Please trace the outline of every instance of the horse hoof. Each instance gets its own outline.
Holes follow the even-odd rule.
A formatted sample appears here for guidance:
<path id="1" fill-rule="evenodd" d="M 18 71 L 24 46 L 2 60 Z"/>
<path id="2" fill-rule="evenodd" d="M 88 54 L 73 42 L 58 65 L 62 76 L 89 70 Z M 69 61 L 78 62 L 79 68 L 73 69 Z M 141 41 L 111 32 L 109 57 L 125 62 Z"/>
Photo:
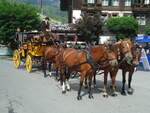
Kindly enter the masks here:
<path id="1" fill-rule="evenodd" d="M 108 94 L 106 93 L 104 93 L 103 96 L 104 98 L 108 98 Z"/>
<path id="2" fill-rule="evenodd" d="M 112 89 L 112 85 L 110 85 L 110 89 Z M 115 85 L 115 90 L 117 88 Z"/>
<path id="3" fill-rule="evenodd" d="M 66 92 L 67 91 L 62 91 L 62 94 L 65 94 Z"/>
<path id="4" fill-rule="evenodd" d="M 57 77 L 54 78 L 56 79 L 54 80 L 59 81 L 59 78 Z"/>
<path id="5" fill-rule="evenodd" d="M 133 89 L 131 88 L 129 89 L 128 90 L 128 94 L 131 95 L 133 94 Z"/>
<path id="6" fill-rule="evenodd" d="M 52 77 L 49 73 L 47 76 Z"/>
<path id="7" fill-rule="evenodd" d="M 93 88 L 96 88 L 96 84 L 95 85 L 94 83 Z"/>
<path id="8" fill-rule="evenodd" d="M 52 77 L 52 73 L 49 73 L 48 76 L 51 77 Z"/>
<path id="9" fill-rule="evenodd" d="M 71 87 L 70 89 L 67 89 L 67 91 L 71 91 Z"/>
<path id="10" fill-rule="evenodd" d="M 123 92 L 122 90 L 121 95 L 126 96 L 126 92 L 124 90 Z"/>
<path id="11" fill-rule="evenodd" d="M 46 76 L 48 75 L 44 75 L 44 78 L 48 77 Z"/>
<path id="12" fill-rule="evenodd" d="M 82 98 L 83 97 L 79 96 L 78 95 L 77 100 L 81 100 Z"/>
<path id="13" fill-rule="evenodd" d="M 95 98 L 91 95 L 89 95 L 89 99 L 93 99 Z"/>
<path id="14" fill-rule="evenodd" d="M 60 78 L 55 79 L 58 81 L 60 81 Z"/>
<path id="15" fill-rule="evenodd" d="M 89 87 L 86 85 L 83 87 L 86 89 Z"/>
<path id="16" fill-rule="evenodd" d="M 112 96 L 115 97 L 118 95 L 116 93 L 112 93 Z"/>

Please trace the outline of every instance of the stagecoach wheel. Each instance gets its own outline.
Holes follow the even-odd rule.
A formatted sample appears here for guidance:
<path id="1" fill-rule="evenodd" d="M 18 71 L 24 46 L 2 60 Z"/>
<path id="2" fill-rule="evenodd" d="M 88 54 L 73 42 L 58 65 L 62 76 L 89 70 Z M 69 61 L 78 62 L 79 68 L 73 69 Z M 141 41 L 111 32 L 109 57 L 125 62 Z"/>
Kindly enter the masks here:
<path id="1" fill-rule="evenodd" d="M 17 50 L 15 50 L 13 54 L 13 65 L 15 68 L 19 68 L 21 62 L 20 59 L 19 51 Z"/>
<path id="2" fill-rule="evenodd" d="M 26 68 L 27 72 L 31 72 L 32 68 L 32 59 L 31 55 L 27 55 L 26 60 Z"/>

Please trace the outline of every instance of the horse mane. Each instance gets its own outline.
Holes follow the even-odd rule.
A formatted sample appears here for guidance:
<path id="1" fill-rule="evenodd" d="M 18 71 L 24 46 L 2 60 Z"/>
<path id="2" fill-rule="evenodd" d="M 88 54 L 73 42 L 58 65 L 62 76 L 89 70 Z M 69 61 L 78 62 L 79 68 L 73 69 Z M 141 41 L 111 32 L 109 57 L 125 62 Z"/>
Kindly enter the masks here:
<path id="1" fill-rule="evenodd" d="M 119 41 L 114 44 L 114 46 L 118 48 L 119 47 L 120 47 L 122 40 Z"/>
<path id="2" fill-rule="evenodd" d="M 104 47 L 104 44 L 99 45 L 91 46 L 90 49 L 91 50 L 94 52 L 96 52 L 98 49 L 99 51 L 103 50 L 102 47 Z"/>

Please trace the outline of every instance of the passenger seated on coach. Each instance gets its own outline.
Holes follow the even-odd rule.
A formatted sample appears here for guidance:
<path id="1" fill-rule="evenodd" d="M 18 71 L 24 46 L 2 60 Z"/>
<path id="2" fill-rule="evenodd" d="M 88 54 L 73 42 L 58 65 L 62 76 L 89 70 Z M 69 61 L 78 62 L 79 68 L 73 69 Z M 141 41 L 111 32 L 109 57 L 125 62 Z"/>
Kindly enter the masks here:
<path id="1" fill-rule="evenodd" d="M 40 36 L 38 35 L 33 35 L 31 38 L 31 42 L 40 42 L 41 40 L 40 41 Z"/>
<path id="2" fill-rule="evenodd" d="M 60 39 L 58 35 L 55 35 L 55 38 L 53 40 L 56 45 L 59 45 L 60 43 Z"/>
<path id="3" fill-rule="evenodd" d="M 41 27 L 41 31 L 46 32 L 52 31 L 51 30 L 49 24 L 49 18 L 47 17 L 43 19 Z"/>

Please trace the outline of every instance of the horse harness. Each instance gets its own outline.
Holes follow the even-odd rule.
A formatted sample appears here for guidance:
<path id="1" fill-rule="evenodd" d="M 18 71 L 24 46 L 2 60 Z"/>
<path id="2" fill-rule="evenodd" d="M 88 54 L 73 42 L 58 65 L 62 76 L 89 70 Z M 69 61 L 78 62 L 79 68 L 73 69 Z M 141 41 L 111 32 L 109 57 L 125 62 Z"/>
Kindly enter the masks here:
<path id="1" fill-rule="evenodd" d="M 97 68 L 95 64 L 93 63 L 93 59 L 89 51 L 90 50 L 83 50 L 86 56 L 86 61 L 78 64 L 73 65 L 73 66 L 68 68 L 68 70 L 72 70 L 84 64 L 88 64 L 91 65 L 92 68 Z"/>
<path id="2" fill-rule="evenodd" d="M 104 65 L 105 64 L 95 63 L 94 63 L 93 59 L 89 50 L 90 49 L 85 49 L 87 50 L 83 50 L 86 56 L 86 61 L 79 64 L 74 65 L 71 67 L 68 68 L 71 70 L 78 67 L 79 66 L 84 65 L 82 64 L 87 64 L 92 65 L 90 66 L 94 69 L 99 69 L 100 65 Z M 108 59 L 108 58 L 100 61 L 104 63 L 106 62 L 114 60 L 114 58 Z M 110 65 L 108 64 L 108 65 L 103 66 L 101 67 L 106 67 Z"/>
<path id="3" fill-rule="evenodd" d="M 118 52 L 118 58 L 117 59 L 120 62 L 118 64 L 119 67 L 125 61 L 125 56 L 124 55 L 130 52 L 130 51 L 121 52 L 121 50 L 118 48 L 117 52 Z M 123 58 L 122 56 L 124 56 Z M 123 54 L 124 54 L 124 55 Z"/>

